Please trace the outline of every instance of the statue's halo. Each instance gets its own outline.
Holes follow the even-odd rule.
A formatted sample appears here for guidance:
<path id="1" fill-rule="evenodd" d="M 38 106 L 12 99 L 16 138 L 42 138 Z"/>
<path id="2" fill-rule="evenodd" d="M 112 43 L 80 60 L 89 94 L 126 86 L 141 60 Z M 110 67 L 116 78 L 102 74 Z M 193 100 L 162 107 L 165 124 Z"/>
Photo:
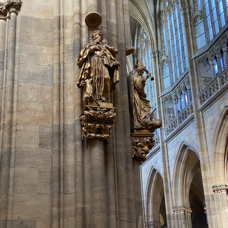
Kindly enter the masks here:
<path id="1" fill-rule="evenodd" d="M 102 23 L 102 19 L 101 15 L 97 12 L 91 12 L 87 14 L 85 20 L 86 25 L 91 28 L 96 28 Z"/>

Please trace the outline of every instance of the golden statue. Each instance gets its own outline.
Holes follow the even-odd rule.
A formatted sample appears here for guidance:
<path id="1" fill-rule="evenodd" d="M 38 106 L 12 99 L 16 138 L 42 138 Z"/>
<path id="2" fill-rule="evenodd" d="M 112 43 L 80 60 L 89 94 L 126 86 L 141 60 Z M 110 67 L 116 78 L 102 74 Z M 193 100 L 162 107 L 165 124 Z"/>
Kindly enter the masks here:
<path id="1" fill-rule="evenodd" d="M 151 110 L 150 101 L 146 99 L 146 94 L 144 91 L 145 84 L 148 78 L 152 80 L 155 80 L 154 79 L 140 60 L 137 60 L 137 63 L 134 70 L 132 71 L 128 77 L 128 81 L 130 96 L 130 100 L 131 120 L 131 124 L 134 128 L 134 130 L 141 130 L 145 129 L 151 132 L 154 132 L 157 128 L 161 127 L 161 121 L 159 120 L 153 120 L 153 116 L 151 112 Z M 146 72 L 146 77 L 143 76 L 144 72 Z"/>
<path id="2" fill-rule="evenodd" d="M 92 34 L 93 43 L 86 44 L 81 51 L 79 56 L 77 65 L 81 69 L 78 82 L 77 84 L 79 88 L 84 88 L 83 102 L 85 106 L 90 102 L 94 102 L 98 105 L 98 102 L 103 102 L 110 103 L 110 92 L 115 89 L 116 83 L 119 82 L 119 72 L 118 67 L 120 66 L 119 62 L 115 59 L 118 52 L 114 47 L 111 47 L 104 43 L 103 42 L 103 35 L 100 30 L 95 30 Z"/>

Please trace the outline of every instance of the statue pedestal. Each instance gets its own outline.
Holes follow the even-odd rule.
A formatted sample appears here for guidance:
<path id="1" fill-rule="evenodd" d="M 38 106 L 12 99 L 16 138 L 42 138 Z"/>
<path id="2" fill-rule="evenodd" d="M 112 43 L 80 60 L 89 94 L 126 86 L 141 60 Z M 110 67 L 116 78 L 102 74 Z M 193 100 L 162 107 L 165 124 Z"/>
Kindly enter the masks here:
<path id="1" fill-rule="evenodd" d="M 99 106 L 85 105 L 81 114 L 80 117 L 81 122 L 82 126 L 82 139 L 86 138 L 91 139 L 100 139 L 107 140 L 110 138 L 111 130 L 115 121 L 116 115 L 116 108 L 112 107 L 112 103 L 103 103 L 102 106 Z"/>
<path id="2" fill-rule="evenodd" d="M 149 152 L 150 148 L 151 150 L 155 143 L 155 141 L 153 138 L 154 134 L 147 130 L 135 130 L 135 133 L 132 133 L 132 138 L 131 136 L 132 142 L 132 157 L 140 161 L 144 162 L 146 158 L 146 156 Z"/>

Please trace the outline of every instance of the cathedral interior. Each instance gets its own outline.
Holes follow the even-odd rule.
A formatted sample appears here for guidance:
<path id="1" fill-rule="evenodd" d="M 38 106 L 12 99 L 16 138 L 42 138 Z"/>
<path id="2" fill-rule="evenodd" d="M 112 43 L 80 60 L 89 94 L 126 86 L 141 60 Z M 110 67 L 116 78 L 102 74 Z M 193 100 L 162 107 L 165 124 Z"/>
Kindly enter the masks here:
<path id="1" fill-rule="evenodd" d="M 228 228 L 228 0 L 14 0 L 0 1 L 0 228 Z"/>

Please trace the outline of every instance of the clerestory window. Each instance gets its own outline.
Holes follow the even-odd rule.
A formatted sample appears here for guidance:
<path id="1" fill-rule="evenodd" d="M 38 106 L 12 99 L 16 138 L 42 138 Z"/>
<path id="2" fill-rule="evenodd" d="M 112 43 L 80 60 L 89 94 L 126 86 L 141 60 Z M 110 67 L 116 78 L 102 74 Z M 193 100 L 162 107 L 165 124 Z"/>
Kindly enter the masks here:
<path id="1" fill-rule="evenodd" d="M 163 3 L 163 8 L 162 23 L 162 27 L 161 31 L 163 39 L 162 45 L 162 49 L 164 49 L 164 53 L 168 58 L 168 60 L 164 62 L 162 67 L 163 77 L 163 85 L 164 89 L 165 89 L 174 83 L 188 67 L 187 54 L 184 25 L 183 17 L 182 12 L 180 9 L 180 3 L 176 3 L 171 5 L 167 4 L 168 1 Z"/>

